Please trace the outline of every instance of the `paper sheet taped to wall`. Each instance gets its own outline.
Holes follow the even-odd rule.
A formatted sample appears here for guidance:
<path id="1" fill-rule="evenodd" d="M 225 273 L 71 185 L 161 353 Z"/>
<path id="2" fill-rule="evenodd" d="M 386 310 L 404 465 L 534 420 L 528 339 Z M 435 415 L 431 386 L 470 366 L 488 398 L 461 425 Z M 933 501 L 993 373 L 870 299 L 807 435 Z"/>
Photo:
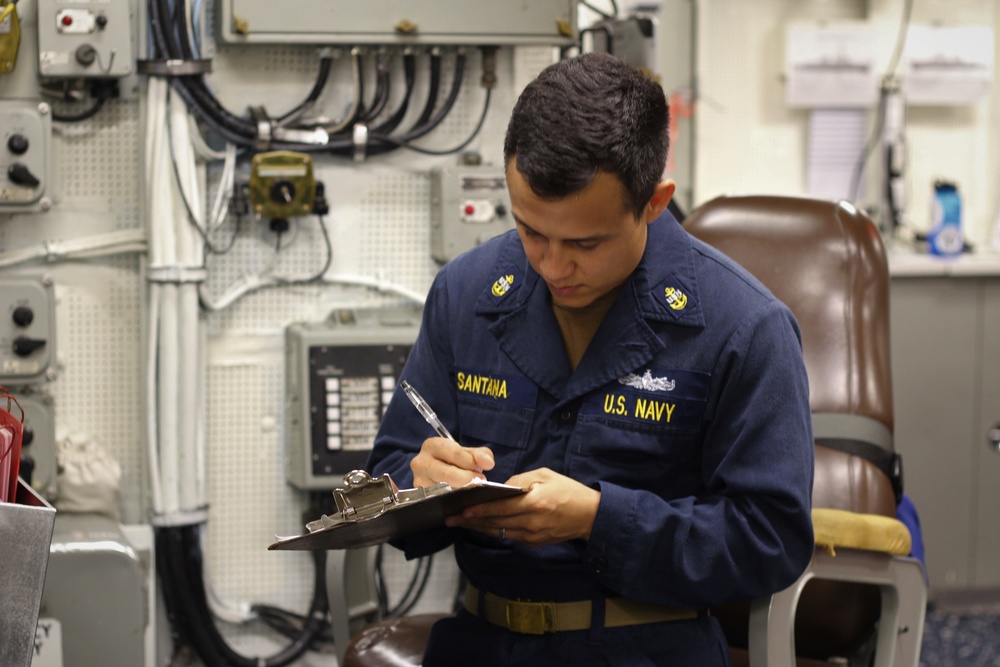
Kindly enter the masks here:
<path id="1" fill-rule="evenodd" d="M 787 28 L 785 65 L 786 83 L 786 106 L 801 108 L 861 108 L 873 106 L 877 99 L 878 85 L 875 64 L 875 40 L 872 26 L 863 22 L 820 23 L 791 23 Z"/>
<path id="2" fill-rule="evenodd" d="M 459 513 L 468 506 L 523 494 L 527 489 L 476 479 L 463 487 L 453 488 L 444 483 L 400 491 L 388 475 L 374 479 L 364 471 L 354 471 L 345 476 L 346 489 L 337 489 L 333 493 L 338 509 L 334 515 L 324 515 L 306 526 L 308 532 L 297 536 L 281 537 L 267 548 L 273 550 L 329 550 L 355 548 L 374 545 L 400 538 L 431 528 L 443 526 L 445 518 Z"/>
<path id="3" fill-rule="evenodd" d="M 961 105 L 978 103 L 988 95 L 993 80 L 994 60 L 994 35 L 992 27 L 979 25 L 965 26 L 914 25 L 909 27 L 904 58 L 904 92 L 907 104 L 922 105 Z"/>

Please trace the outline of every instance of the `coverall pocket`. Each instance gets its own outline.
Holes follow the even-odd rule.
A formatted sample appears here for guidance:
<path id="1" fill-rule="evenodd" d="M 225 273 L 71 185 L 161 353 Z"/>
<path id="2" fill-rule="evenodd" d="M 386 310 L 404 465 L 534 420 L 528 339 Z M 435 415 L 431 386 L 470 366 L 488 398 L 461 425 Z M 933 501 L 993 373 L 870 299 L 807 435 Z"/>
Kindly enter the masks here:
<path id="1" fill-rule="evenodd" d="M 527 446 L 532 420 L 532 411 L 524 409 L 512 409 L 508 407 L 483 405 L 477 402 L 468 402 L 460 401 L 458 407 L 460 431 L 459 441 L 465 447 L 487 447 L 493 451 L 496 466 L 487 476 L 492 481 L 504 481 L 515 473 L 521 454 Z"/>

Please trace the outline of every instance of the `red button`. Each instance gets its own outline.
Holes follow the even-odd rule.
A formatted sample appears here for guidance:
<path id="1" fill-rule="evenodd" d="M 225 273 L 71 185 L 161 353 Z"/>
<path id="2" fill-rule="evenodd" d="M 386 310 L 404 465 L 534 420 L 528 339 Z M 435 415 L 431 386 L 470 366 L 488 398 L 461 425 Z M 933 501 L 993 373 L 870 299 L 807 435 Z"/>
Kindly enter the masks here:
<path id="1" fill-rule="evenodd" d="M 475 207 L 471 204 L 467 204 L 464 210 L 466 215 L 471 215 L 476 212 L 475 211 Z"/>
<path id="2" fill-rule="evenodd" d="M 73 18 L 69 15 L 64 15 L 61 20 L 61 21 L 64 26 L 68 26 L 72 25 L 73 21 Z"/>

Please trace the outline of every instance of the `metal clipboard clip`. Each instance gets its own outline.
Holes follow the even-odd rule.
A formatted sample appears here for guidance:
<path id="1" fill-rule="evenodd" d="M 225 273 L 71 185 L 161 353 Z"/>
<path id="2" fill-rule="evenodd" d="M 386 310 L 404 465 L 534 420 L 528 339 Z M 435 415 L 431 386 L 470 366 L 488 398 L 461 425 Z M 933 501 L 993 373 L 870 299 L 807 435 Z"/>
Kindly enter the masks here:
<path id="1" fill-rule="evenodd" d="M 400 491 L 389 475 L 385 474 L 373 479 L 366 471 L 356 470 L 346 474 L 344 480 L 347 488 L 338 488 L 332 492 L 338 511 L 334 516 L 324 515 L 319 519 L 306 524 L 307 531 L 313 532 L 326 529 L 342 523 L 363 521 L 375 518 L 402 505 L 450 492 L 452 487 L 445 483 L 440 483 L 427 487 L 421 487 Z"/>
<path id="2" fill-rule="evenodd" d="M 306 533 L 297 536 L 277 537 L 277 541 L 269 546 L 269 550 L 322 550 L 353 548 L 378 544 L 408 536 L 426 529 L 442 527 L 447 516 L 459 513 L 467 506 L 523 494 L 527 489 L 476 479 L 462 487 L 454 488 L 445 483 L 400 490 L 387 473 L 374 479 L 364 470 L 356 470 L 345 475 L 345 487 L 333 491 L 337 512 L 331 515 L 325 515 L 306 524 Z"/>

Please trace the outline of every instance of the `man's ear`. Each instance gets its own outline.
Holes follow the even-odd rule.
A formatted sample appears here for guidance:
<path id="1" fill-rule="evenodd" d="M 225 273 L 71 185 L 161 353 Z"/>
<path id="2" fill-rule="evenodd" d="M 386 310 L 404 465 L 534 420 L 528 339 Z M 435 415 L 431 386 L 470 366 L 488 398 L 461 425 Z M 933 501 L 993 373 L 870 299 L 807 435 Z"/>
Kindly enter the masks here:
<path id="1" fill-rule="evenodd" d="M 667 207 L 675 192 L 676 185 L 672 180 L 666 179 L 657 184 L 653 194 L 645 207 L 643 214 L 643 221 L 647 224 L 651 223 L 659 217 Z"/>

